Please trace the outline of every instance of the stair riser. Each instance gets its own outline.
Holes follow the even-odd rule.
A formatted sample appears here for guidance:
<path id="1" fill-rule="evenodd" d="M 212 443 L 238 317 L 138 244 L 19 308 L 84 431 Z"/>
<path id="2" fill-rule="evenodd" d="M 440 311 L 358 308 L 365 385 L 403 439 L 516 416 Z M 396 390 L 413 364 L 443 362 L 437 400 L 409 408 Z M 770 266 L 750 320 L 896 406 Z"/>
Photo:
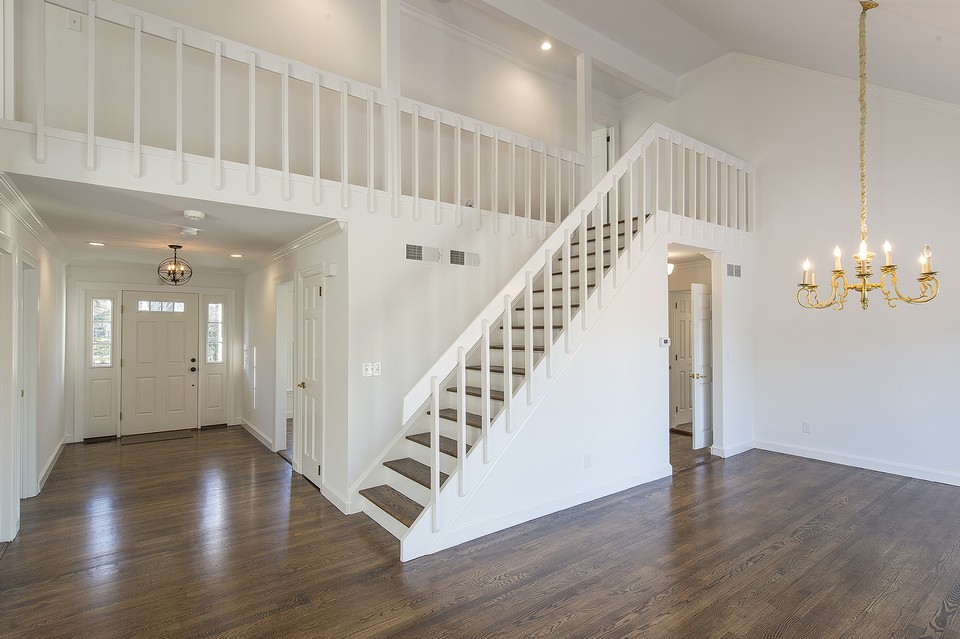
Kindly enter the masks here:
<path id="1" fill-rule="evenodd" d="M 504 365 L 504 355 L 505 351 L 501 350 L 491 350 L 490 355 L 491 365 Z M 525 367 L 525 355 L 523 351 L 513 351 L 513 367 Z M 544 353 L 536 352 L 534 354 L 534 359 L 535 363 L 540 361 Z"/>
<path id="2" fill-rule="evenodd" d="M 517 328 L 514 330 L 522 330 L 526 322 L 524 310 L 515 310 L 512 319 L 512 326 Z M 563 308 L 558 308 L 552 310 L 552 326 L 557 330 L 562 330 L 564 324 L 562 323 L 563 315 Z M 534 326 L 545 326 L 545 317 L 543 311 L 534 310 L 533 315 L 533 322 Z M 576 313 L 576 307 L 571 304 L 571 309 L 572 313 Z M 555 301 L 555 305 L 559 305 L 560 301 Z M 498 328 L 498 333 L 502 333 L 502 329 Z M 491 336 L 491 344 L 494 340 Z M 544 329 L 533 329 L 538 330 L 542 331 Z"/>
<path id="3" fill-rule="evenodd" d="M 439 420 L 440 428 L 440 434 L 455 440 L 459 437 L 458 426 L 455 422 L 442 418 Z M 423 414 L 411 427 L 410 432 L 432 432 L 432 416 Z M 477 443 L 481 435 L 480 429 L 471 426 L 467 426 L 467 435 L 466 442 L 472 446 Z M 419 444 L 409 443 L 415 446 L 419 446 Z"/>
<path id="4" fill-rule="evenodd" d="M 575 254 L 571 256 L 571 269 L 575 270 L 579 269 L 582 263 L 581 257 Z M 588 267 L 591 269 L 595 267 L 597 263 L 597 255 L 588 255 L 586 256 Z M 612 262 L 611 253 L 605 251 L 604 258 L 604 266 L 610 266 Z M 554 264 L 554 273 L 561 272 L 563 263 L 561 259 Z"/>
<path id="5" fill-rule="evenodd" d="M 452 408 L 457 409 L 457 394 L 447 391 L 442 391 L 440 402 L 441 408 Z M 466 396 L 466 411 L 470 413 L 481 414 L 482 406 L 482 399 L 478 397 Z M 490 406 L 491 414 L 498 412 L 502 406 L 502 402 L 491 399 Z"/>
<path id="6" fill-rule="evenodd" d="M 555 288 L 560 288 L 563 284 L 563 274 L 561 268 L 555 268 L 552 277 L 552 286 Z M 580 284 L 580 273 L 570 272 L 571 286 L 578 285 Z M 588 285 L 592 285 L 596 283 L 596 271 L 587 271 L 587 281 Z M 555 293 L 555 304 L 559 299 L 559 293 Z"/>
<path id="7" fill-rule="evenodd" d="M 432 497 L 431 490 L 410 479 L 405 476 L 388 468 L 388 479 L 387 483 L 405 495 L 421 504 L 429 504 Z"/>
<path id="8" fill-rule="evenodd" d="M 480 387 L 482 382 L 482 375 L 480 371 L 467 371 L 466 373 L 467 385 Z M 490 373 L 491 387 L 501 389 L 504 387 L 504 374 L 498 373 Z M 520 383 L 523 379 L 523 375 L 512 375 L 514 386 Z"/>
<path id="9" fill-rule="evenodd" d="M 523 346 L 526 333 L 523 327 L 511 329 L 512 345 L 515 347 Z M 543 347 L 544 343 L 544 329 L 533 328 L 533 343 L 535 347 Z M 490 340 L 492 346 L 502 346 L 504 343 L 504 331 L 501 329 L 497 329 L 496 333 L 492 332 Z"/>
<path id="10" fill-rule="evenodd" d="M 546 292 L 541 290 L 540 291 L 534 290 L 533 297 L 534 306 L 543 306 L 546 300 Z M 560 304 L 563 300 L 561 290 L 552 290 L 551 296 L 553 304 Z M 571 304 L 578 304 L 580 300 L 580 292 L 578 288 L 576 289 L 571 289 Z M 542 289 L 542 286 L 535 285 L 534 289 Z M 576 286 L 578 282 L 573 282 L 571 286 Z M 555 288 L 562 286 L 558 283 Z"/>
<path id="11" fill-rule="evenodd" d="M 429 466 L 431 465 L 432 453 L 431 449 L 416 443 L 408 440 L 408 444 L 406 456 Z M 456 469 L 458 465 L 458 460 L 454 457 L 441 453 L 440 456 L 441 464 L 440 468 L 443 473 L 452 474 Z"/>

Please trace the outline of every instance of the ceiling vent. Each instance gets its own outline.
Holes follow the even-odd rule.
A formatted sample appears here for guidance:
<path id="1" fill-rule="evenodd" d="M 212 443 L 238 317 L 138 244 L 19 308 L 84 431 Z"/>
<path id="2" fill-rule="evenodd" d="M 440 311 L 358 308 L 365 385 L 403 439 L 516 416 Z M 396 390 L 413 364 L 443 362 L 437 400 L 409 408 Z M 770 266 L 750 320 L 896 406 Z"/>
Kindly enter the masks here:
<path id="1" fill-rule="evenodd" d="M 455 266 L 462 266 L 470 268 L 480 268 L 480 253 L 457 250 L 449 250 L 449 264 Z"/>
<path id="2" fill-rule="evenodd" d="M 405 246 L 405 260 L 418 262 L 439 264 L 441 261 L 441 252 L 440 248 L 408 243 Z"/>

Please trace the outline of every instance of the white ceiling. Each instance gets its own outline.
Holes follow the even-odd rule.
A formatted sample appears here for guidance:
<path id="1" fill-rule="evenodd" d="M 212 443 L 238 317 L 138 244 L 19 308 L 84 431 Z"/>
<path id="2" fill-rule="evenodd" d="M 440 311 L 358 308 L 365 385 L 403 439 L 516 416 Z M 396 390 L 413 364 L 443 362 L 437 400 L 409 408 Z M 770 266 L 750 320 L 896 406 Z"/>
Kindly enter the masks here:
<path id="1" fill-rule="evenodd" d="M 179 244 L 184 247 L 180 254 L 194 267 L 221 270 L 238 270 L 330 221 L 326 218 L 132 191 L 19 175 L 7 174 L 71 255 L 72 261 L 84 263 L 156 263 L 172 254 L 168 244 Z M 183 211 L 189 209 L 202 211 L 207 215 L 203 221 L 193 222 L 184 218 Z M 184 236 L 178 230 L 181 225 L 201 229 L 196 236 Z M 90 247 L 90 241 L 103 242 L 105 247 Z M 231 258 L 230 254 L 242 254 L 243 258 Z"/>

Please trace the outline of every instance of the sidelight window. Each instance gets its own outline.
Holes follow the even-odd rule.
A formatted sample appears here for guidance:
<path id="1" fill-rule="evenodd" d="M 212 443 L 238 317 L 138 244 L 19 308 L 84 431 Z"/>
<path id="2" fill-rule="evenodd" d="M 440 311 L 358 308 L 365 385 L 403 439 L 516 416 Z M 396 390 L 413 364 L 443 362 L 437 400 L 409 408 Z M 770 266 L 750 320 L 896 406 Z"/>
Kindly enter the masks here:
<path id="1" fill-rule="evenodd" d="M 207 311 L 206 354 L 206 363 L 223 363 L 223 303 L 209 303 Z"/>
<path id="2" fill-rule="evenodd" d="M 113 300 L 108 298 L 92 298 L 91 303 L 91 342 L 92 346 L 91 353 L 91 366 L 96 367 L 110 367 L 112 363 L 112 352 L 113 342 L 112 337 L 113 315 Z"/>

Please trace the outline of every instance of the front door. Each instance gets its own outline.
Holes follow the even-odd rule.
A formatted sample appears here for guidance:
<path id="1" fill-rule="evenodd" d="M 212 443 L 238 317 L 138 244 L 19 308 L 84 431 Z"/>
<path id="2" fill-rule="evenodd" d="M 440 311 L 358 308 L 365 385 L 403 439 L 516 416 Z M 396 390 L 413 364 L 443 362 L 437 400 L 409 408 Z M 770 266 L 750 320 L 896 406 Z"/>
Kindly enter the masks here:
<path id="1" fill-rule="evenodd" d="M 694 450 L 713 445 L 712 406 L 712 304 L 708 286 L 700 284 L 691 284 L 693 344 L 692 352 L 693 362 L 691 377 L 693 377 L 693 424 Z"/>
<path id="2" fill-rule="evenodd" d="M 123 291 L 122 301 L 121 368 L 121 435 L 198 428 L 198 370 L 199 366 L 198 299 L 197 294 Z"/>
<path id="3" fill-rule="evenodd" d="M 670 382 L 671 428 L 692 422 L 693 406 L 691 373 L 693 364 L 691 321 L 692 323 L 691 296 L 690 292 L 675 292 L 669 294 L 670 304 Z"/>
<path id="4" fill-rule="evenodd" d="M 300 342 L 298 348 L 298 370 L 301 376 L 298 386 L 299 428 L 295 430 L 295 459 L 300 459 L 300 472 L 317 486 L 322 486 L 323 408 L 323 378 L 324 370 L 323 359 L 324 337 L 323 323 L 324 313 L 322 290 L 323 278 L 322 274 L 305 277 L 302 281 L 300 307 Z M 302 434 L 302 447 L 298 456 L 298 434 Z"/>

